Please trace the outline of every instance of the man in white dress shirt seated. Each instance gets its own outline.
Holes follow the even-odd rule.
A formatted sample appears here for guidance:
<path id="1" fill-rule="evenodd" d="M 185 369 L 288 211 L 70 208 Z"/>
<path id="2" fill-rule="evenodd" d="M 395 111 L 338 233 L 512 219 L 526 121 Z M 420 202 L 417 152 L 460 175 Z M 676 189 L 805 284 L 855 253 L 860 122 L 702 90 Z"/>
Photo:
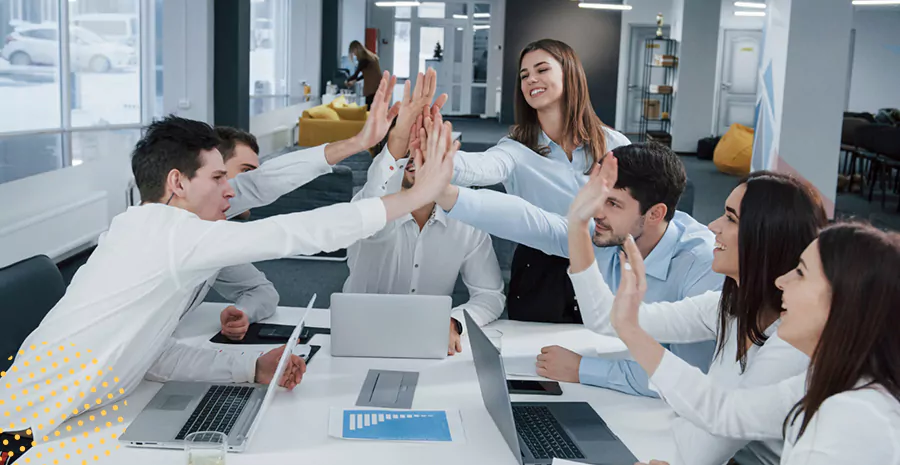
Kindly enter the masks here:
<path id="1" fill-rule="evenodd" d="M 350 274 L 343 287 L 344 293 L 412 294 L 419 295 L 451 295 L 459 275 L 469 291 L 469 301 L 453 309 L 449 329 L 448 356 L 462 351 L 461 342 L 463 311 L 467 310 L 475 322 L 482 326 L 496 320 L 501 314 L 505 305 L 504 286 L 498 261 L 489 235 L 467 224 L 451 219 L 432 202 L 394 221 L 373 236 L 360 241 L 348 248 L 348 263 Z M 375 157 L 368 171 L 367 182 L 352 201 L 379 197 L 412 188 L 416 182 L 416 164 L 407 157 L 411 129 L 420 127 L 422 108 L 430 104 L 435 90 L 436 76 L 432 69 L 423 76 L 420 72 L 413 93 L 406 84 L 398 118 L 381 153 Z M 445 97 L 439 97 L 438 108 Z"/>
<path id="2" fill-rule="evenodd" d="M 226 307 L 220 314 L 223 335 L 229 339 L 237 341 L 242 340 L 248 330 L 250 323 L 261 321 L 274 315 L 280 297 L 273 284 L 253 265 L 249 263 L 222 268 L 210 286 L 223 297 L 234 304 Z M 247 132 L 235 128 L 219 126 L 214 129 L 220 140 L 218 150 L 222 154 L 226 170 L 226 176 L 230 181 L 240 174 L 258 169 L 260 165 L 258 153 L 259 149 L 256 137 Z M 203 301 L 209 289 L 208 285 L 197 296 L 195 300 L 197 304 Z M 250 209 L 237 216 L 242 219 L 249 218 Z"/>
<path id="3" fill-rule="evenodd" d="M 300 382 L 306 364 L 294 355 L 280 380 L 271 379 L 285 346 L 258 356 L 179 342 L 172 336 L 183 314 L 193 306 L 197 294 L 222 267 L 343 248 L 382 229 L 388 223 L 432 202 L 452 176 L 454 145 L 450 143 L 450 127 L 436 128 L 437 140 L 429 143 L 414 188 L 378 199 L 368 199 L 245 223 L 223 221 L 231 209 L 240 212 L 275 194 L 240 182 L 229 184 L 215 131 L 205 123 L 171 117 L 152 124 L 135 148 L 131 165 L 144 203 L 116 216 L 87 263 L 79 269 L 62 299 L 25 340 L 10 369 L 10 375 L 28 380 L 19 398 L 14 400 L 15 413 L 6 429 L 43 435 L 55 429 L 54 422 L 88 409 L 102 407 L 131 392 L 142 380 L 277 383 L 291 390 Z M 307 180 L 330 170 L 330 165 L 382 140 L 396 112 L 389 109 L 391 83 L 386 72 L 363 131 L 354 138 L 305 151 Z M 302 179 L 286 160 L 261 177 L 274 180 L 289 174 Z M 54 398 L 58 403 L 44 402 L 43 393 L 63 389 L 67 395 Z M 237 189 L 247 192 L 251 198 L 233 202 Z M 280 188 L 298 182 L 281 179 Z"/>

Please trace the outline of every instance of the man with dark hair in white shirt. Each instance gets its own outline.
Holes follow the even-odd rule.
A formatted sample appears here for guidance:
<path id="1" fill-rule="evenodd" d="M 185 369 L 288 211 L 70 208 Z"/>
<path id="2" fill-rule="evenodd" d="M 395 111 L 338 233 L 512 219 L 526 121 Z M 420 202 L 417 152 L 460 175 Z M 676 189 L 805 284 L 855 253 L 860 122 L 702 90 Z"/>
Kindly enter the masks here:
<path id="1" fill-rule="evenodd" d="M 301 254 L 311 254 L 343 248 L 380 230 L 386 224 L 432 201 L 452 176 L 452 158 L 457 146 L 450 144 L 450 126 L 433 128 L 437 141 L 429 141 L 418 172 L 419 183 L 412 189 L 378 199 L 332 205 L 310 211 L 272 217 L 249 223 L 223 221 L 231 210 L 240 212 L 260 201 L 276 197 L 277 192 L 247 183 L 242 174 L 229 184 L 214 130 L 205 123 L 170 117 L 151 125 L 133 152 L 132 167 L 144 203 L 116 216 L 87 263 L 79 269 L 62 299 L 27 338 L 9 370 L 27 380 L 7 430 L 43 435 L 60 419 L 112 403 L 118 395 L 130 393 L 142 380 L 277 383 L 291 390 L 301 379 L 306 366 L 299 357 L 292 356 L 280 381 L 271 379 L 285 346 L 260 356 L 186 344 L 172 338 L 178 323 L 210 278 L 223 267 Z M 329 170 L 331 165 L 378 142 L 385 134 L 397 110 L 389 110 L 391 80 L 386 72 L 367 122 L 359 134 L 351 139 L 298 152 L 294 160 L 275 163 L 273 169 L 253 171 L 280 188 L 311 179 Z M 66 393 L 57 397 L 55 407 L 42 401 L 45 391 L 54 396 L 60 388 Z M 305 159 L 306 180 L 296 169 L 297 157 Z M 229 202 L 239 189 L 249 194 L 241 201 Z"/>
<path id="2" fill-rule="evenodd" d="M 453 309 L 449 327 L 448 356 L 462 351 L 463 311 L 467 310 L 477 324 L 483 326 L 497 319 L 503 311 L 505 301 L 504 286 L 498 261 L 489 235 L 467 224 L 450 218 L 432 202 L 396 220 L 371 237 L 359 241 L 348 248 L 348 264 L 350 274 L 343 287 L 345 293 L 407 294 L 418 295 L 451 295 L 460 275 L 469 292 L 469 301 Z M 412 188 L 416 181 L 416 165 L 407 156 L 411 135 L 421 124 L 422 108 L 430 104 L 436 87 L 436 73 L 430 68 L 425 74 L 419 73 L 414 91 L 410 94 L 410 84 L 406 84 L 398 118 L 381 153 L 375 157 L 368 171 L 367 182 L 352 200 L 375 198 Z M 438 109 L 444 101 L 443 96 L 438 99 Z"/>

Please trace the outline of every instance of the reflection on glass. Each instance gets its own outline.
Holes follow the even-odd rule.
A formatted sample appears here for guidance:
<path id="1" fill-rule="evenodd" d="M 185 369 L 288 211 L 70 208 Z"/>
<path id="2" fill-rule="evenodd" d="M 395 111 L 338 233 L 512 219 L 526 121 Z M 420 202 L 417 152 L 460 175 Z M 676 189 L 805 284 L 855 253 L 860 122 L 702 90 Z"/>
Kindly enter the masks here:
<path id="1" fill-rule="evenodd" d="M 463 44 L 464 39 L 463 34 L 464 31 L 457 28 L 453 28 L 454 43 L 453 52 L 453 64 L 452 83 L 462 83 L 463 54 L 464 51 Z"/>
<path id="2" fill-rule="evenodd" d="M 393 74 L 400 78 L 408 78 L 410 71 L 411 28 L 410 22 L 404 21 L 396 21 L 394 29 L 394 46 L 393 69 Z"/>
<path id="3" fill-rule="evenodd" d="M 59 31 L 57 23 L 59 3 L 39 0 L 17 0 L 13 2 L 0 2 L 0 10 L 4 10 L 0 16 L 6 21 L 0 21 L 0 35 L 4 40 L 0 54 L 0 101 L 4 109 L 29 109 L 21 112 L 0 111 L 0 132 L 24 131 L 59 127 L 61 122 L 60 105 L 61 95 L 58 75 Z"/>
<path id="4" fill-rule="evenodd" d="M 475 4 L 474 20 L 473 55 L 473 83 L 487 83 L 487 71 L 489 51 L 490 33 L 490 4 Z"/>
<path id="5" fill-rule="evenodd" d="M 447 5 L 446 10 L 446 17 L 449 19 L 467 19 L 468 5 L 464 3 L 452 3 Z"/>
<path id="6" fill-rule="evenodd" d="M 461 86 L 457 85 L 452 85 L 452 91 L 450 96 L 451 106 L 451 111 L 457 113 L 461 111 L 461 98 L 462 90 Z"/>
<path id="7" fill-rule="evenodd" d="M 164 112 L 163 85 L 163 39 L 163 0 L 155 0 L 154 23 L 155 28 L 154 35 L 155 69 L 156 76 L 155 77 L 155 104 L 153 110 L 154 116 L 158 118 L 162 117 Z"/>
<path id="8" fill-rule="evenodd" d="M 287 95 L 287 87 L 288 35 L 288 9 L 286 0 L 259 0 L 251 2 L 250 63 L 250 96 Z"/>
<path id="9" fill-rule="evenodd" d="M 72 165 L 77 166 L 83 163 L 88 163 L 107 156 L 121 156 L 128 157 L 141 136 L 141 129 L 123 129 L 125 130 L 95 131 L 77 131 L 71 133 L 72 147 Z"/>
<path id="10" fill-rule="evenodd" d="M 442 25 L 437 27 L 423 26 L 420 29 L 420 42 L 418 62 L 420 72 L 427 70 L 426 60 L 433 60 L 440 61 L 443 59 L 445 46 L 444 33 L 445 29 Z M 441 75 L 440 70 L 434 66 L 439 75 Z"/>
<path id="11" fill-rule="evenodd" d="M 122 0 L 117 2 L 69 2 L 70 16 L 69 30 L 70 68 L 72 72 L 71 95 L 71 119 L 73 127 L 80 127 L 113 124 L 140 124 L 140 74 L 138 62 L 139 40 L 140 34 L 138 28 L 139 0 Z"/>
<path id="12" fill-rule="evenodd" d="M 400 19 L 411 19 L 411 7 L 407 6 L 403 7 L 395 7 L 395 18 Z"/>
<path id="13" fill-rule="evenodd" d="M 471 114 L 477 115 L 486 114 L 486 87 L 479 87 L 473 86 L 471 89 L 471 105 L 470 110 Z"/>
<path id="14" fill-rule="evenodd" d="M 59 169 L 63 166 L 61 143 L 61 134 L 35 134 L 16 136 L 0 136 L 0 184 L 38 174 Z"/>
<path id="15" fill-rule="evenodd" d="M 417 8 L 418 18 L 438 18 L 442 19 L 445 18 L 445 9 L 446 7 L 444 2 L 426 2 L 420 4 Z"/>

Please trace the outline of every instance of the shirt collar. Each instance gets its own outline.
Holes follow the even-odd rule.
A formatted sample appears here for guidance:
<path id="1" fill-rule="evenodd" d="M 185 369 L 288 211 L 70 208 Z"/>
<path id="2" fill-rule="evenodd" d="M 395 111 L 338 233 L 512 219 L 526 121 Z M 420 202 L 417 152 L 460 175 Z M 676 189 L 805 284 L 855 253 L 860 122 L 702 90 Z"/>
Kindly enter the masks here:
<path id="1" fill-rule="evenodd" d="M 552 148 L 555 147 L 562 151 L 562 147 L 551 139 L 549 137 L 542 129 L 538 141 L 540 145 L 545 145 Z M 578 150 L 583 149 L 583 144 L 579 144 L 573 151 L 573 153 Z"/>
<path id="2" fill-rule="evenodd" d="M 429 219 L 429 222 L 436 221 L 440 223 L 444 226 L 447 226 L 448 217 L 446 212 L 445 212 L 436 204 Z M 415 219 L 410 212 L 407 216 L 407 221 L 415 223 Z"/>
<path id="3" fill-rule="evenodd" d="M 676 251 L 677 245 L 679 241 L 679 234 L 678 227 L 674 221 L 670 221 L 664 234 L 660 240 L 645 260 L 645 268 L 646 274 L 663 281 L 667 279 L 668 272 L 671 261 Z"/>

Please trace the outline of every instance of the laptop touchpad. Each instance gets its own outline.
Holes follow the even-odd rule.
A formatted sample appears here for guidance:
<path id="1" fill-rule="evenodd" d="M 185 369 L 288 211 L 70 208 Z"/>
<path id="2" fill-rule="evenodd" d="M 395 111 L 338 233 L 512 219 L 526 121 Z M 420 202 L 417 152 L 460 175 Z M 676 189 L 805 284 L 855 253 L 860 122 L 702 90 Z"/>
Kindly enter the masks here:
<path id="1" fill-rule="evenodd" d="M 184 410 L 191 402 L 193 398 L 192 396 L 180 395 L 169 395 L 164 401 L 160 407 L 161 410 L 172 410 L 170 411 L 178 410 L 176 411 Z"/>

